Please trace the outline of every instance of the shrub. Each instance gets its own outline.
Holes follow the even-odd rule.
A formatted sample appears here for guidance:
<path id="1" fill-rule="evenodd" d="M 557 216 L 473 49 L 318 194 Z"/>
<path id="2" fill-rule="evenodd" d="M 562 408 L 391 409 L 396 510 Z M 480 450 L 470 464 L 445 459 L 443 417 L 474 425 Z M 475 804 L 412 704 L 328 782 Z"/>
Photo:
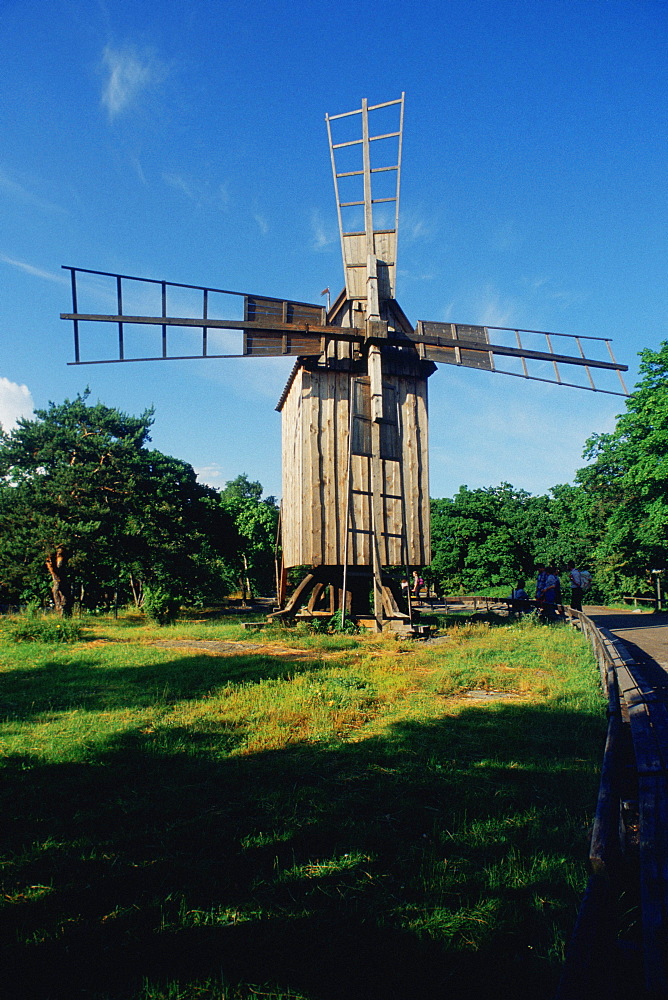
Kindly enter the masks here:
<path id="1" fill-rule="evenodd" d="M 54 615 L 50 616 L 44 616 L 30 610 L 19 618 L 11 620 L 5 623 L 4 630 L 12 642 L 71 643 L 79 641 L 82 637 L 82 626 L 68 618 L 61 618 Z"/>
<path id="2" fill-rule="evenodd" d="M 358 634 L 359 628 L 349 614 L 343 619 L 342 609 L 338 609 L 329 620 L 329 629 L 334 632 L 341 632 L 349 634 Z"/>
<path id="3" fill-rule="evenodd" d="M 172 623 L 177 616 L 181 602 L 163 586 L 146 586 L 144 590 L 143 609 L 147 618 L 160 625 L 166 625 Z"/>

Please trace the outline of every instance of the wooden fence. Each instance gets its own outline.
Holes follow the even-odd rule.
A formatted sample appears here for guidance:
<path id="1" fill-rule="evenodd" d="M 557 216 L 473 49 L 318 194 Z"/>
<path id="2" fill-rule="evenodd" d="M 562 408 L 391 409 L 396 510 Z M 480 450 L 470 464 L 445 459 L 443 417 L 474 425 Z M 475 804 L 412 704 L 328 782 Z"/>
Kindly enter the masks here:
<path id="1" fill-rule="evenodd" d="M 603 629 L 598 629 L 586 615 L 566 607 L 566 615 L 589 639 L 600 669 L 602 686 L 608 701 L 608 727 L 589 856 L 591 873 L 567 955 L 557 1000 L 588 1000 L 600 996 L 620 996 L 620 972 L 634 966 L 634 947 L 641 952 L 636 956 L 640 981 L 631 984 L 635 1000 L 657 1000 L 668 997 L 668 675 L 649 676 L 647 666 L 636 663 L 620 641 Z M 620 928 L 620 897 L 637 906 L 638 918 L 635 930 Z"/>
<path id="2" fill-rule="evenodd" d="M 628 595 L 623 595 L 622 600 L 629 602 L 633 602 L 636 607 L 640 603 L 653 605 L 657 611 L 661 610 L 665 605 L 665 600 L 659 596 L 648 597 L 644 596 Z"/>

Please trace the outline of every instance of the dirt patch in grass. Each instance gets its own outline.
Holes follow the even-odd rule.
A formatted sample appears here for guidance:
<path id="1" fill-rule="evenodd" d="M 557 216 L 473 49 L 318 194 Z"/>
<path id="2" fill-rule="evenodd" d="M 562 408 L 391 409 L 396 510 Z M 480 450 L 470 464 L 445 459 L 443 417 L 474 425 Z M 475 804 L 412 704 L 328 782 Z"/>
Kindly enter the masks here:
<path id="1" fill-rule="evenodd" d="M 491 690 L 478 689 L 465 692 L 463 696 L 468 699 L 486 701 L 490 700 L 509 699 L 519 699 L 523 696 L 515 692 Z"/>
<path id="2" fill-rule="evenodd" d="M 276 643 L 265 643 L 207 640 L 152 640 L 147 644 L 160 648 L 170 648 L 196 651 L 218 656 L 229 656 L 242 654 L 255 654 L 263 656 L 269 655 L 302 660 L 307 659 L 313 659 L 313 651 L 296 649 Z M 318 653 L 318 659 L 326 658 L 328 654 Z"/>

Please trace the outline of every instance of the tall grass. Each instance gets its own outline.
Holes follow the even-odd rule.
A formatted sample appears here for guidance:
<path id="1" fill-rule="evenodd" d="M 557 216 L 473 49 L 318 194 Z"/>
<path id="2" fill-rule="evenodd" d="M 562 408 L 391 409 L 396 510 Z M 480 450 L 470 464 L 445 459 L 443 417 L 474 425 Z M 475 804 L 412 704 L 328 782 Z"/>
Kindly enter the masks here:
<path id="1" fill-rule="evenodd" d="M 439 645 L 400 643 L 380 637 L 314 636 L 300 631 L 250 635 L 229 622 L 153 629 L 140 622 L 96 621 L 87 625 L 87 640 L 71 647 L 0 643 L 0 695 L 2 706 L 4 904 L 1 910 L 4 967 L 12 969 L 7 996 L 151 1000 L 203 997 L 219 1000 L 426 997 L 547 996 L 553 987 L 586 878 L 584 861 L 604 732 L 604 716 L 595 667 L 580 637 L 564 628 L 460 625 Z M 240 643 L 220 656 L 191 647 L 214 636 L 221 644 Z M 184 648 L 164 647 L 165 636 L 190 643 Z"/>

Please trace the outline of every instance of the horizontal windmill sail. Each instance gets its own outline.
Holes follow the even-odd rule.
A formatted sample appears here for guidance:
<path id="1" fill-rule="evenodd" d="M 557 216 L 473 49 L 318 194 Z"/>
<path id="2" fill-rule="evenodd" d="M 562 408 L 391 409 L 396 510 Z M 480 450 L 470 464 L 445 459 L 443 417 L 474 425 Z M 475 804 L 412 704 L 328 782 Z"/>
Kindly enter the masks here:
<path id="1" fill-rule="evenodd" d="M 628 395 L 622 374 L 629 366 L 616 363 L 613 353 L 610 339 L 512 328 L 419 321 L 412 339 L 421 357 L 431 361 L 468 367 L 576 388 L 582 388 L 614 395 Z M 592 370 L 599 372 L 617 372 L 622 391 L 605 388 L 595 383 Z M 565 380 L 562 371 L 563 366 L 573 366 L 583 371 L 587 381 L 582 384 Z M 586 358 L 583 344 L 590 350 L 601 346 L 608 351 L 609 359 Z M 490 330 L 497 341 L 512 338 L 514 343 L 491 342 Z M 555 350 L 555 340 L 560 348 L 563 344 L 563 351 Z M 529 338 L 533 342 L 531 347 L 526 342 Z M 570 353 L 574 347 L 578 354 Z"/>
<path id="2" fill-rule="evenodd" d="M 71 275 L 73 311 L 60 316 L 73 322 L 75 365 L 138 361 L 277 356 L 321 357 L 329 340 L 374 342 L 373 328 L 327 326 L 325 309 L 319 305 L 221 289 L 71 267 L 67 267 Z M 499 327 L 420 321 L 413 332 L 408 322 L 405 329 L 380 341 L 386 348 L 394 343 L 414 346 L 420 358 L 440 364 L 451 364 L 617 395 L 628 395 L 621 374 L 628 367 L 615 362 L 610 339 Z M 621 393 L 594 383 L 594 371 L 616 371 L 621 384 Z M 89 326 L 102 323 L 116 325 L 115 337 L 86 336 Z M 83 298 L 112 307 L 112 312 L 80 311 L 79 302 Z M 582 385 L 564 378 L 563 366 L 581 368 L 587 379 Z M 610 359 L 587 357 L 584 351 L 604 344 Z M 138 335 L 136 327 L 149 327 Z"/>
<path id="3" fill-rule="evenodd" d="M 323 350 L 323 337 L 333 329 L 326 327 L 325 309 L 319 305 L 226 290 L 65 266 L 71 275 L 72 313 L 62 313 L 60 318 L 73 321 L 75 365 L 160 360 L 189 360 L 199 358 L 294 356 L 319 356 Z M 115 324 L 117 337 L 111 338 L 90 332 L 90 324 Z M 113 308 L 110 312 L 80 310 L 82 299 Z M 136 327 L 151 328 L 138 333 Z"/>

